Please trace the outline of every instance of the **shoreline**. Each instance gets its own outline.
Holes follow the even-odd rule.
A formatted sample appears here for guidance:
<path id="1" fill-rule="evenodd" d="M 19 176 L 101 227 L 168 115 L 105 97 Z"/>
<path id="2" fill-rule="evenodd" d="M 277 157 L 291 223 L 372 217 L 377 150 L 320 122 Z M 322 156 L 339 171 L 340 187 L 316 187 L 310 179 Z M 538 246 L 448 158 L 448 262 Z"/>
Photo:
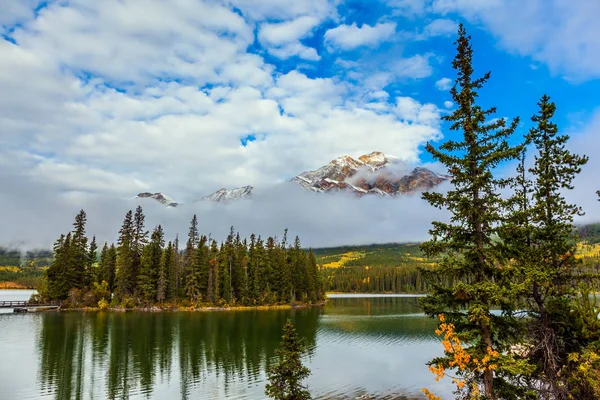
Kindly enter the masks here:
<path id="1" fill-rule="evenodd" d="M 271 305 L 247 306 L 211 306 L 203 307 L 169 306 L 134 307 L 130 308 L 111 307 L 107 308 L 94 307 L 72 308 L 61 308 L 54 310 L 43 310 L 48 311 L 68 312 L 72 311 L 77 312 L 101 312 L 105 311 L 110 312 L 200 312 L 223 311 L 235 311 L 258 310 L 274 310 L 279 309 L 283 310 L 294 309 L 300 309 L 312 307 L 319 307 L 323 306 L 327 303 L 327 299 L 321 302 L 313 304 L 308 304 L 300 303 L 293 305 L 289 304 Z"/>

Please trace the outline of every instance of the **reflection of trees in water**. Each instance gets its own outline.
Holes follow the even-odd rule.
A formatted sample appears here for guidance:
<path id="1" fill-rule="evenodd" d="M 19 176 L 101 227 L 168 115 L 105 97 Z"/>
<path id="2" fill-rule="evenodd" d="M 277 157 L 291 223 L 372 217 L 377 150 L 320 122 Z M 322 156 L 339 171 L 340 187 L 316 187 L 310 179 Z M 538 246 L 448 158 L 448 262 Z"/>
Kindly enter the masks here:
<path id="1" fill-rule="evenodd" d="M 79 399 L 96 389 L 105 390 L 105 394 L 95 393 L 98 398 L 127 399 L 131 393 L 139 391 L 149 396 L 158 382 L 170 382 L 174 367 L 179 369 L 181 397 L 188 398 L 194 387 L 213 382 L 223 385 L 227 393 L 233 380 L 243 379 L 247 383 L 259 382 L 281 340 L 281 327 L 290 316 L 300 335 L 305 338 L 310 349 L 315 349 L 319 310 L 315 308 L 303 310 L 175 313 L 58 313 L 41 315 L 41 331 L 39 336 L 40 372 L 41 391 L 54 394 L 55 399 Z"/>

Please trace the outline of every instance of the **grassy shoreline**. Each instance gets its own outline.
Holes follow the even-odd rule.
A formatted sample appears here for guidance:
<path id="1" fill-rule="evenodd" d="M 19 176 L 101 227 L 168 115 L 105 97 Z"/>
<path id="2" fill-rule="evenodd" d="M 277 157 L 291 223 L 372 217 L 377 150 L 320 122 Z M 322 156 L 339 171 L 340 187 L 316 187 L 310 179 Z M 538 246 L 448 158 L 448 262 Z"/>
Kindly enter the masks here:
<path id="1" fill-rule="evenodd" d="M 133 307 L 129 308 L 115 307 L 102 308 L 98 307 L 68 308 L 61 308 L 56 311 L 90 311 L 94 312 L 98 311 L 121 312 L 196 312 L 219 311 L 234 311 L 257 310 L 274 310 L 279 309 L 283 310 L 292 309 L 299 309 L 311 307 L 318 307 L 326 305 L 327 300 L 318 303 L 312 304 L 298 303 L 293 305 L 291 304 L 269 305 L 247 306 L 205 306 L 203 307 L 170 305 L 160 306 L 155 305 L 150 307 Z"/>

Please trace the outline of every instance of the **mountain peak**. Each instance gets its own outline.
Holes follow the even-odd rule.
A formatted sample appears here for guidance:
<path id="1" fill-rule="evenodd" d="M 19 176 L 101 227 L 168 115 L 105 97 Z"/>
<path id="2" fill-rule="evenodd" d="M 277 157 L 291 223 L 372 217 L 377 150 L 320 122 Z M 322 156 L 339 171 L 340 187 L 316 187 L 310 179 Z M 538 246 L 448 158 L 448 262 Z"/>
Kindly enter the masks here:
<path id="1" fill-rule="evenodd" d="M 148 192 L 142 192 L 135 196 L 136 199 L 141 198 L 150 198 L 154 199 L 162 204 L 167 206 L 168 207 L 176 207 L 181 204 L 175 202 L 168 196 L 162 193 L 158 192 L 154 193 Z"/>
<path id="2" fill-rule="evenodd" d="M 417 167 L 409 175 L 397 176 L 385 168 L 389 164 L 399 162 L 396 158 L 379 151 L 375 151 L 368 154 L 362 155 L 357 160 L 346 155 L 333 160 L 328 164 L 314 171 L 306 171 L 295 177 L 290 181 L 302 186 L 303 188 L 318 192 L 337 191 L 341 190 L 353 192 L 360 196 L 368 194 L 389 195 L 401 194 L 430 189 L 444 181 L 448 177 L 438 175 L 423 167 Z"/>
<path id="3" fill-rule="evenodd" d="M 251 198 L 253 187 L 248 185 L 238 188 L 230 189 L 222 188 L 211 194 L 200 199 L 200 201 L 205 201 L 222 202 L 244 198 Z"/>

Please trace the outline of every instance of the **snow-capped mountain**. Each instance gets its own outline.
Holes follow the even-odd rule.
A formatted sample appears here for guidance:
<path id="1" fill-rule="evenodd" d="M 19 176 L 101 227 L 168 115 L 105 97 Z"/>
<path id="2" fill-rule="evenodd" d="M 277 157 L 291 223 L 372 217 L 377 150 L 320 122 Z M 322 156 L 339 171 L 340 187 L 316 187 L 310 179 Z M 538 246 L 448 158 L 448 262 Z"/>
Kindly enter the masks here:
<path id="1" fill-rule="evenodd" d="M 175 202 L 168 196 L 164 194 L 159 192 L 155 193 L 145 192 L 143 192 L 134 197 L 137 199 L 140 198 L 151 198 L 155 200 L 168 207 L 176 207 L 181 204 Z"/>
<path id="2" fill-rule="evenodd" d="M 240 188 L 230 189 L 223 188 L 207 196 L 203 197 L 200 201 L 206 201 L 221 202 L 235 200 L 243 198 L 247 198 L 251 197 L 253 188 L 252 186 L 245 186 Z"/>
<path id="3" fill-rule="evenodd" d="M 335 159 L 316 170 L 303 172 L 290 180 L 292 184 L 297 184 L 306 189 L 318 192 L 348 191 L 360 196 L 373 194 L 383 196 L 410 193 L 431 189 L 450 178 L 444 175 L 439 175 L 425 168 L 417 167 L 407 174 L 401 161 L 392 156 L 379 152 L 373 152 L 361 156 L 356 159 L 346 155 Z M 225 202 L 252 197 L 253 186 L 244 186 L 239 188 L 229 189 L 223 188 L 194 202 L 204 201 Z M 175 207 L 179 205 L 166 195 L 162 193 L 151 193 L 147 192 L 138 194 L 137 198 L 152 198 L 169 207 Z"/>
<path id="4" fill-rule="evenodd" d="M 347 156 L 343 156 L 333 160 L 328 164 L 314 171 L 307 171 L 293 178 L 291 182 L 298 184 L 307 189 L 317 192 L 324 192 L 342 190 L 351 191 L 361 196 L 366 194 L 393 195 L 413 192 L 430 189 L 448 179 L 448 177 L 437 174 L 425 168 L 415 168 L 409 175 L 401 174 L 387 167 L 392 164 L 396 165 L 400 162 L 395 158 L 380 152 L 374 152 L 361 156 L 357 159 Z"/>

